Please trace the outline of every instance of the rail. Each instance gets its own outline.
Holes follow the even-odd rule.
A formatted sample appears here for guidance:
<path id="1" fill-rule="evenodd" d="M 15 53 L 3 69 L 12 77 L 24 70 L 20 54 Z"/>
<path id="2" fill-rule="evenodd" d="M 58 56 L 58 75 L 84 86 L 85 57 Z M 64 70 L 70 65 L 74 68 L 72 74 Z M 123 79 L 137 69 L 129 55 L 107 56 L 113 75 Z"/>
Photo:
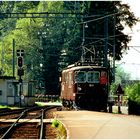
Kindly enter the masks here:
<path id="1" fill-rule="evenodd" d="M 23 111 L 16 121 L 12 124 L 10 128 L 5 132 L 1 138 L 1 139 L 5 139 L 11 131 L 12 130 L 15 125 L 16 127 L 16 125 L 22 116 L 24 115 L 25 111 Z"/>
<path id="2" fill-rule="evenodd" d="M 43 120 L 45 117 L 45 111 L 47 111 L 53 108 L 54 108 L 54 106 L 52 107 L 49 107 L 45 108 L 47 107 L 40 108 L 39 106 L 38 110 L 35 109 L 38 109 L 34 107 L 34 108 L 25 109 L 20 115 L 15 122 L 8 126 L 3 127 L 3 130 L 6 131 L 1 137 L 0 139 L 7 139 L 11 137 L 13 137 L 13 134 L 17 131 L 18 133 L 19 129 L 18 131 L 15 129 L 18 125 L 18 129 L 19 128 L 23 125 L 24 125 L 24 124 L 28 126 L 26 123 L 28 123 L 30 120 L 35 119 L 40 119 L 39 122 L 36 127 L 37 133 L 35 134 L 37 134 L 36 138 L 39 139 L 43 139 L 45 138 L 44 129 L 44 124 Z M 34 114 L 35 114 L 35 117 L 34 115 L 32 116 L 29 115 Z M 29 111 L 33 111 L 33 113 L 31 112 Z M 34 113 L 34 111 L 38 111 L 36 112 Z M 29 119 L 27 119 L 25 118 L 28 118 L 29 116 Z M 20 119 L 24 119 L 26 120 L 22 120 Z M 2 131 L 2 128 L 1 129 Z"/>
<path id="3" fill-rule="evenodd" d="M 0 117 L 3 116 L 7 115 L 16 114 L 23 112 L 25 109 L 26 108 L 22 109 L 14 109 L 16 110 L 6 109 L 0 110 Z"/>
<path id="4" fill-rule="evenodd" d="M 56 107 L 51 107 L 53 106 L 46 108 L 41 110 L 41 115 L 40 126 L 40 130 L 39 139 L 44 139 L 44 134 L 43 136 L 44 128 L 44 121 L 43 123 L 44 115 L 45 111 L 51 109 L 55 108 Z"/>
<path id="5" fill-rule="evenodd" d="M 44 116 L 44 110 L 42 108 L 41 113 L 41 118 L 40 122 L 41 126 L 40 124 L 40 130 L 39 139 L 43 139 L 43 133 L 44 129 L 43 131 L 44 127 L 43 128 L 44 124 L 43 122 Z"/>

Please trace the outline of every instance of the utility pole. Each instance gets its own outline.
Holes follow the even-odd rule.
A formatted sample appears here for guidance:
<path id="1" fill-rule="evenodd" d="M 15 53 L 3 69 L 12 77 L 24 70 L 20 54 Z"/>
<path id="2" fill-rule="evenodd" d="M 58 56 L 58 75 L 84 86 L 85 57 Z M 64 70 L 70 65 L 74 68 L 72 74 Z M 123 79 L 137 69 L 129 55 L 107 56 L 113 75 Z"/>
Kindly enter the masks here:
<path id="1" fill-rule="evenodd" d="M 1 58 L 1 73 L 2 77 L 4 73 L 3 66 L 4 68 L 4 52 L 5 54 L 4 49 L 4 38 L 2 38 L 2 45 Z"/>
<path id="2" fill-rule="evenodd" d="M 116 15 L 114 15 L 114 27 L 113 32 L 114 36 L 113 43 L 114 43 L 113 48 L 113 82 L 115 82 L 115 52 L 116 48 L 115 43 L 115 33 L 116 27 L 115 29 L 116 19 Z"/>
<path id="3" fill-rule="evenodd" d="M 84 47 L 85 37 L 85 23 L 83 23 L 83 31 L 82 44 L 82 59 L 81 57 L 82 61 L 83 63 L 84 61 L 84 57 L 85 51 Z"/>
<path id="4" fill-rule="evenodd" d="M 13 69 L 13 77 L 15 77 L 15 39 L 13 39 L 13 57 L 12 61 Z"/>
<path id="5" fill-rule="evenodd" d="M 104 27 L 105 43 L 104 51 L 105 57 L 104 66 L 107 67 L 108 65 L 108 59 L 107 61 L 108 57 L 107 59 L 108 49 L 108 17 L 107 17 L 103 20 L 105 20 Z"/>

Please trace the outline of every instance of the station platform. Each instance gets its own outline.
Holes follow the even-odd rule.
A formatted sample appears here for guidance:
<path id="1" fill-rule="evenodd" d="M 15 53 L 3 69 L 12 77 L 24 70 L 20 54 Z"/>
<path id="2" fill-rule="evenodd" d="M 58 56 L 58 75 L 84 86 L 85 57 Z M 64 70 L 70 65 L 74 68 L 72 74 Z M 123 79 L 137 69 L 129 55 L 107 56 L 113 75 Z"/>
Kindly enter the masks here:
<path id="1" fill-rule="evenodd" d="M 138 116 L 123 114 L 111 113 L 107 113 L 90 111 L 86 111 L 82 110 L 84 111 L 57 111 L 55 115 L 56 115 L 56 118 L 64 124 L 66 124 L 65 125 L 67 132 L 67 139 L 140 139 L 140 117 Z"/>

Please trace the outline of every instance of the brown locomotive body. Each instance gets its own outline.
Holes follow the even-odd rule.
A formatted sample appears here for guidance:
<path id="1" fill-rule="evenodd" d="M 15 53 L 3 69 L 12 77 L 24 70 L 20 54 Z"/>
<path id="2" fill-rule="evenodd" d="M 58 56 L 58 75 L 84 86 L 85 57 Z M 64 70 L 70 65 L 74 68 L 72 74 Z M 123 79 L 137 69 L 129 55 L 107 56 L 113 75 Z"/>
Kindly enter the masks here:
<path id="1" fill-rule="evenodd" d="M 107 107 L 108 91 L 108 72 L 106 68 L 105 67 L 93 65 L 94 66 L 88 65 L 71 65 L 66 69 L 62 71 L 61 90 L 61 98 L 64 106 L 70 107 L 74 107 L 76 106 L 82 108 L 89 108 L 94 110 L 98 110 L 98 111 L 102 110 L 106 111 Z"/>

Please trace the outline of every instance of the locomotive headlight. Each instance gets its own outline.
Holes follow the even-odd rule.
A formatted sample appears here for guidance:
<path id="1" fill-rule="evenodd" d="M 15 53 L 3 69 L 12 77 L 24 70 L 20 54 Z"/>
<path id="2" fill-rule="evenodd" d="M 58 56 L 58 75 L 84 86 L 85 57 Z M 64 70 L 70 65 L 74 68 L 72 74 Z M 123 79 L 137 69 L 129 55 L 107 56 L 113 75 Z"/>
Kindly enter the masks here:
<path id="1" fill-rule="evenodd" d="M 78 91 L 81 91 L 83 89 L 80 87 L 78 87 Z"/>
<path id="2" fill-rule="evenodd" d="M 94 87 L 94 84 L 89 84 L 89 87 Z"/>

